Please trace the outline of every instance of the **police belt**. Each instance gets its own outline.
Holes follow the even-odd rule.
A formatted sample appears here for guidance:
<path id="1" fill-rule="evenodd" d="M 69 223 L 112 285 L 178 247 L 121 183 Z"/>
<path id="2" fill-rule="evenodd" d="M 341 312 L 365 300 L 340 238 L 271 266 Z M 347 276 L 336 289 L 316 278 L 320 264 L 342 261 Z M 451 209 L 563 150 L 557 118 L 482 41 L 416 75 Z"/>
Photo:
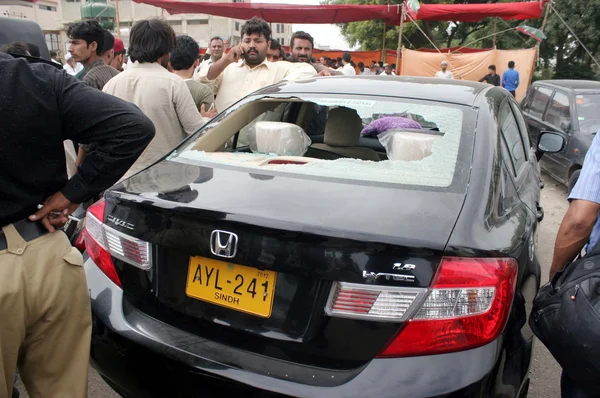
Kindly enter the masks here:
<path id="1" fill-rule="evenodd" d="M 23 219 L 13 223 L 13 225 L 17 231 L 26 242 L 30 241 L 42 236 L 49 232 L 40 222 L 33 222 L 27 219 Z M 4 250 L 7 249 L 7 240 L 3 230 L 0 229 L 0 250 Z"/>

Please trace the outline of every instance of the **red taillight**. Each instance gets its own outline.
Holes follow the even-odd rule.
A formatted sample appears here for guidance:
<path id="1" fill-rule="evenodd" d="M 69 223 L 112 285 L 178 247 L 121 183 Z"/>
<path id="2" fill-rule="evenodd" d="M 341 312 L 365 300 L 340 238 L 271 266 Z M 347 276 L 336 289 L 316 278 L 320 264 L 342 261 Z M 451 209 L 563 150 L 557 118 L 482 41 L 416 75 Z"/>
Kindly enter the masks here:
<path id="1" fill-rule="evenodd" d="M 482 259 L 478 258 L 457 258 L 449 257 L 442 260 L 437 274 L 434 278 L 431 291 L 422 306 L 377 357 L 400 357 L 438 354 L 466 350 L 482 346 L 496 339 L 502 331 L 507 321 L 514 295 L 518 267 L 516 260 L 509 258 Z"/>
<path id="2" fill-rule="evenodd" d="M 82 252 L 86 250 L 85 239 L 85 230 L 82 230 L 80 234 L 78 236 L 74 245 L 80 252 Z"/>
<path id="3" fill-rule="evenodd" d="M 86 250 L 94 262 L 110 280 L 122 288 L 122 284 L 119 278 L 110 254 L 106 248 L 105 237 L 103 230 L 103 225 L 105 206 L 105 201 L 102 199 L 88 208 L 86 216 L 86 223 L 84 231 L 85 236 L 84 239 Z"/>

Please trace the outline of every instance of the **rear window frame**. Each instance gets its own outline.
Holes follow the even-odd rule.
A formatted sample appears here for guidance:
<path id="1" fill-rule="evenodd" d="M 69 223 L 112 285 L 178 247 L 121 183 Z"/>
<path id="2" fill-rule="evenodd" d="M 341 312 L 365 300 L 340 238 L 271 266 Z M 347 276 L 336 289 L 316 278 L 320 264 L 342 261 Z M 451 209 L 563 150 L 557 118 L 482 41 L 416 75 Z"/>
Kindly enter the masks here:
<path id="1" fill-rule="evenodd" d="M 323 93 L 298 93 L 251 95 L 242 99 L 222 112 L 181 143 L 167 156 L 167 160 L 178 161 L 184 163 L 192 162 L 202 167 L 221 168 L 246 172 L 252 175 L 257 174 L 257 170 L 242 166 L 223 163 L 217 163 L 206 160 L 193 160 L 186 158 L 182 161 L 178 159 L 180 154 L 192 147 L 194 142 L 207 130 L 241 107 L 252 102 L 266 99 L 285 100 L 319 103 L 312 101 L 322 98 L 345 100 L 387 101 L 410 102 L 433 106 L 441 106 L 462 110 L 462 124 L 461 135 L 454 174 L 450 185 L 443 187 L 438 186 L 416 185 L 397 182 L 387 182 L 325 176 L 267 169 L 263 170 L 259 173 L 266 176 L 295 178 L 322 181 L 332 183 L 342 183 L 355 185 L 385 187 L 425 191 L 430 191 L 454 193 L 462 193 L 466 192 L 473 160 L 477 122 L 479 110 L 475 107 L 467 105 L 429 99 L 381 95 L 341 94 L 330 95 Z"/>

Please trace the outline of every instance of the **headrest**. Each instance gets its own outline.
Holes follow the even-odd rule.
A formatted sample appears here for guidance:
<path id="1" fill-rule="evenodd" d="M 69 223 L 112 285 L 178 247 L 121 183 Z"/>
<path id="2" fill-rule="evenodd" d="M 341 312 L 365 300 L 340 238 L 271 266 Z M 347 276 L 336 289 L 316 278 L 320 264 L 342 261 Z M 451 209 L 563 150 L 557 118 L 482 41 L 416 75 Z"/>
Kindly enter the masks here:
<path id="1" fill-rule="evenodd" d="M 363 127 L 362 120 L 358 114 L 354 109 L 343 107 L 339 107 L 329 110 L 327 121 L 325 129 L 324 143 L 331 146 L 347 147 L 356 146 L 359 141 L 361 131 Z"/>
<path id="2" fill-rule="evenodd" d="M 438 135 L 424 133 L 396 130 L 391 130 L 378 136 L 379 140 L 386 150 L 387 155 L 389 160 L 404 161 L 416 161 L 424 159 L 432 154 L 432 148 L 434 141 L 441 137 Z"/>
<path id="3" fill-rule="evenodd" d="M 251 151 L 255 153 L 272 154 L 276 154 L 280 156 L 303 156 L 307 151 L 312 142 L 303 129 L 294 124 L 281 122 L 259 121 L 254 124 L 248 131 L 248 138 Z"/>

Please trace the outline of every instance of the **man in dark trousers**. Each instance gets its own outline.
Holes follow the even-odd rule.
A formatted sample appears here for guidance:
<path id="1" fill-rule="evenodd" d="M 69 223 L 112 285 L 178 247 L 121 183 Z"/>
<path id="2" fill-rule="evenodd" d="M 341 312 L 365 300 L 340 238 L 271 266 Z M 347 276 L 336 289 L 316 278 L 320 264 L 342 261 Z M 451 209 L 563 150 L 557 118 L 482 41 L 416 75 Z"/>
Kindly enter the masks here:
<path id="1" fill-rule="evenodd" d="M 11 396 L 16 366 L 31 397 L 81 398 L 87 396 L 88 367 L 91 333 L 90 302 L 81 254 L 71 246 L 67 237 L 60 229 L 77 205 L 112 185 L 127 171 L 154 136 L 154 125 L 136 106 L 87 86 L 61 70 L 59 65 L 37 58 L 0 53 L 0 76 L 11 76 L 0 85 L 0 234 L 0 397 Z M 67 138 L 83 143 L 97 143 L 98 149 L 87 156 L 74 176 L 68 180 L 63 143 Z"/>

